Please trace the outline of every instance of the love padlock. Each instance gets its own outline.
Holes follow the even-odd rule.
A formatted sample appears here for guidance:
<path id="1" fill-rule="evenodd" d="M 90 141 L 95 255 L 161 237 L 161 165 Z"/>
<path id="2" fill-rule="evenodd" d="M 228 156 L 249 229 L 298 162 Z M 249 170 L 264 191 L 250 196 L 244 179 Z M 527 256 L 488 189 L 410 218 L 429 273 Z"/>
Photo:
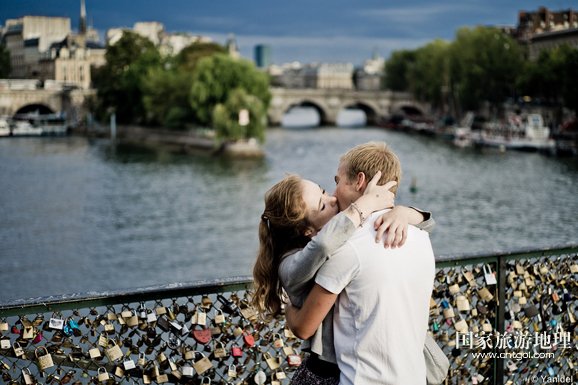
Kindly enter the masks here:
<path id="1" fill-rule="evenodd" d="M 301 365 L 302 361 L 302 359 L 300 355 L 294 354 L 292 354 L 287 356 L 287 364 L 292 367 L 296 367 Z"/>
<path id="2" fill-rule="evenodd" d="M 266 351 L 263 355 L 267 364 L 271 370 L 274 370 L 280 367 L 281 363 L 277 357 L 270 356 L 272 355 Z"/>
<path id="3" fill-rule="evenodd" d="M 284 346 L 284 342 L 280 334 L 279 333 L 275 333 L 273 336 L 274 340 L 273 342 L 273 346 L 276 348 L 281 348 Z"/>
<path id="4" fill-rule="evenodd" d="M 118 346 L 114 340 L 111 340 L 112 346 L 107 348 L 105 351 L 105 353 L 110 362 L 113 362 L 118 360 L 123 357 L 123 355 L 122 351 L 119 346 Z"/>
<path id="5" fill-rule="evenodd" d="M 110 378 L 110 377 L 105 367 L 99 367 L 97 370 L 97 378 L 99 382 L 105 382 L 109 380 Z"/>
<path id="6" fill-rule="evenodd" d="M 50 354 L 44 346 L 40 346 L 35 349 L 35 355 L 38 362 L 39 369 L 42 371 L 54 366 L 54 364 L 52 358 Z M 38 352 L 42 349 L 43 349 L 45 353 L 44 355 L 39 355 Z"/>
<path id="7" fill-rule="evenodd" d="M 15 356 L 18 357 L 22 357 L 26 354 L 25 353 L 23 349 L 18 341 L 16 341 L 12 346 L 14 353 Z M 8 341 L 9 343 L 9 340 Z"/>
<path id="8" fill-rule="evenodd" d="M 213 367 L 212 363 L 203 353 L 199 352 L 198 353 L 203 357 L 197 361 L 194 362 L 193 365 L 194 368 L 197 373 L 197 374 L 201 375 L 202 374 Z"/>
<path id="9" fill-rule="evenodd" d="M 237 370 L 236 365 L 232 364 L 230 364 L 228 368 L 228 372 L 227 372 L 229 379 L 236 378 L 237 376 Z"/>
<path id="10" fill-rule="evenodd" d="M 220 324 L 224 324 L 226 321 L 225 315 L 221 309 L 217 309 L 216 312 L 214 319 L 214 323 L 220 325 Z"/>
<path id="11" fill-rule="evenodd" d="M 497 283 L 496 277 L 495 276 L 491 270 L 491 268 L 488 264 L 484 264 L 483 267 L 484 277 L 487 285 L 496 285 Z"/>
<path id="12" fill-rule="evenodd" d="M 231 351 L 231 355 L 234 357 L 242 357 L 243 353 L 242 348 L 238 346 L 232 346 Z"/>
<path id="13" fill-rule="evenodd" d="M 243 333 L 243 339 L 245 343 L 245 345 L 249 347 L 253 347 L 255 345 L 255 341 L 254 336 L 246 331 L 244 332 Z"/>
<path id="14" fill-rule="evenodd" d="M 219 341 L 215 341 L 213 352 L 214 357 L 217 358 L 223 358 L 228 356 L 228 354 L 223 343 Z"/>
<path id="15" fill-rule="evenodd" d="M 204 345 L 208 343 L 211 340 L 212 336 L 211 330 L 205 327 L 201 327 L 201 328 L 198 326 L 193 329 L 191 333 L 194 339 L 199 343 Z"/>

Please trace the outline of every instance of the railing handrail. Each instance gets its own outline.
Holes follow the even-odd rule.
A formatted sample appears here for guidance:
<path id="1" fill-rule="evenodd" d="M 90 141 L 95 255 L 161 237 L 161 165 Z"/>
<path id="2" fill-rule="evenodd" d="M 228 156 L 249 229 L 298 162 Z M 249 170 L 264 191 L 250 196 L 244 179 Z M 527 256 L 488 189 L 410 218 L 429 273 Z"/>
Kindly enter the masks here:
<path id="1" fill-rule="evenodd" d="M 0 305 L 0 317 L 6 317 L 20 314 L 75 309 L 80 303 L 84 307 L 91 307 L 112 305 L 125 302 L 140 302 L 163 299 L 171 297 L 190 296 L 207 293 L 219 293 L 233 290 L 248 289 L 252 283 L 252 276 L 237 276 L 233 277 L 198 281 L 187 283 L 173 283 L 164 285 L 141 288 L 133 288 L 99 293 L 91 292 L 12 300 Z M 489 263 L 496 262 L 501 258 L 507 260 L 556 254 L 578 253 L 578 243 L 532 250 L 516 250 L 489 254 L 477 253 L 459 256 L 436 256 L 436 268 L 448 267 L 483 262 Z"/>

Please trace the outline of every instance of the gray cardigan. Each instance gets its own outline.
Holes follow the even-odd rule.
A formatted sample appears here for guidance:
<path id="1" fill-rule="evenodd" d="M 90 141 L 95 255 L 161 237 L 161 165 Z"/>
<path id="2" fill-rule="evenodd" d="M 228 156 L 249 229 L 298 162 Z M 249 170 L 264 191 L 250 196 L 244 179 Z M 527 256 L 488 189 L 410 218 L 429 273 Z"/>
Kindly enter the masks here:
<path id="1" fill-rule="evenodd" d="M 284 256 L 279 268 L 280 281 L 292 304 L 297 307 L 301 307 L 313 286 L 316 273 L 327 259 L 352 236 L 357 228 L 345 214 L 339 213 L 328 222 L 322 229 L 304 248 L 291 251 Z M 308 349 L 317 354 L 325 361 L 336 363 L 335 351 L 333 343 L 333 308 L 325 318 L 313 336 L 302 344 L 302 349 Z M 426 219 L 416 227 L 429 232 L 434 228 L 435 222 L 431 213 L 415 209 L 422 213 Z"/>

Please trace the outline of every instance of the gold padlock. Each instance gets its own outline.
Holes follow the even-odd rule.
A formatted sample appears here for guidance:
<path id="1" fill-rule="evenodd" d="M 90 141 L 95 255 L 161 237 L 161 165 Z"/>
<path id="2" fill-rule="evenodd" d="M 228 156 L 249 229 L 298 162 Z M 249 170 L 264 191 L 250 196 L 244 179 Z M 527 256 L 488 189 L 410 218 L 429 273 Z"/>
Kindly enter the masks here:
<path id="1" fill-rule="evenodd" d="M 264 354 L 263 352 L 263 357 L 264 357 L 267 364 L 271 370 L 274 370 L 280 367 L 281 364 L 278 358 L 274 357 L 273 358 L 269 352 L 265 352 Z"/>
<path id="2" fill-rule="evenodd" d="M 122 350 L 120 348 L 116 343 L 114 340 L 111 340 L 113 346 L 106 349 L 105 353 L 110 362 L 114 362 L 122 358 L 123 356 Z"/>
<path id="3" fill-rule="evenodd" d="M 215 358 L 223 358 L 228 356 L 228 355 L 227 351 L 222 342 L 218 341 L 215 341 L 213 353 Z"/>
<path id="4" fill-rule="evenodd" d="M 203 357 L 197 361 L 193 363 L 193 366 L 198 375 L 202 374 L 213 367 L 212 363 L 203 353 L 199 352 L 199 354 Z"/>
<path id="5" fill-rule="evenodd" d="M 458 310 L 464 312 L 470 311 L 470 305 L 468 300 L 465 296 L 461 295 L 457 297 L 456 301 Z"/>
<path id="6" fill-rule="evenodd" d="M 454 326 L 457 331 L 461 333 L 467 333 L 468 331 L 468 325 L 466 321 L 460 316 L 460 318 L 458 322 L 455 322 Z"/>
<path id="7" fill-rule="evenodd" d="M 110 378 L 110 377 L 105 367 L 99 367 L 97 370 L 97 378 L 99 382 L 105 382 L 109 380 Z"/>
<path id="8" fill-rule="evenodd" d="M 214 322 L 217 324 L 222 324 L 226 322 L 225 316 L 222 310 L 221 309 L 217 309 L 216 312 L 216 314 L 214 318 Z"/>
<path id="9" fill-rule="evenodd" d="M 54 364 L 52 358 L 50 354 L 44 346 L 40 346 L 35 349 L 35 355 L 37 359 L 39 368 L 42 371 L 54 366 Z M 38 351 L 40 350 L 43 349 L 46 354 L 39 356 Z"/>
<path id="10" fill-rule="evenodd" d="M 274 342 L 273 344 L 275 348 L 281 348 L 284 346 L 284 342 L 280 335 L 281 334 L 276 333 L 272 336 L 274 337 Z"/>

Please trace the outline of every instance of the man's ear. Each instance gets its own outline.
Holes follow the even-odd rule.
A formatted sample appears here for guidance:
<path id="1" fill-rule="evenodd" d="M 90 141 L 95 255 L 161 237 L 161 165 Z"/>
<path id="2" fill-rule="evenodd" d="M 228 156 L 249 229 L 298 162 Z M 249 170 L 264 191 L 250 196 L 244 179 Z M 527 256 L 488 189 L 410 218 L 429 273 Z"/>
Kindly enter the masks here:
<path id="1" fill-rule="evenodd" d="M 365 188 L 367 184 L 367 180 L 366 175 L 362 172 L 358 172 L 356 179 L 355 186 L 356 191 L 364 191 Z"/>
<path id="2" fill-rule="evenodd" d="M 310 227 L 307 227 L 307 228 L 304 233 L 304 236 L 311 238 L 314 234 L 314 229 Z"/>

